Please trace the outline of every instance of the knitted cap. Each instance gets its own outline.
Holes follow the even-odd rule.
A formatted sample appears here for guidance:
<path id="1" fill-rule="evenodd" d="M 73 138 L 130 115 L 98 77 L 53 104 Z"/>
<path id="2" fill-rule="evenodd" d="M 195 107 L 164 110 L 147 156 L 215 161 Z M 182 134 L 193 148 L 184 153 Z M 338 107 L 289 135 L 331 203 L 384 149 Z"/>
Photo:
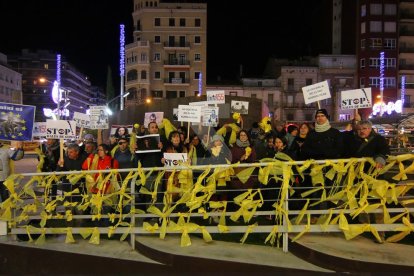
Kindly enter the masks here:
<path id="1" fill-rule="evenodd" d="M 224 140 L 223 136 L 219 135 L 214 135 L 212 138 L 212 140 L 213 142 L 219 140 L 222 142 L 224 142 Z"/>
<path id="2" fill-rule="evenodd" d="M 322 114 L 325 115 L 329 120 L 329 115 L 326 109 L 318 109 L 315 114 L 315 119 L 318 114 Z"/>

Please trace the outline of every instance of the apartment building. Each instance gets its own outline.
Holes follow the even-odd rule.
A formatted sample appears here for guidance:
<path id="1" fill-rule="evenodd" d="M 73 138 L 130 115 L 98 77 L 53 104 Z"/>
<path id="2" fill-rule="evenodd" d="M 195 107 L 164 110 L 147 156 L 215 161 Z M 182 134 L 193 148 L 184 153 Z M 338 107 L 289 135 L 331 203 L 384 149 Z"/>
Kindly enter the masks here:
<path id="1" fill-rule="evenodd" d="M 126 108 L 143 103 L 148 97 L 154 101 L 175 98 L 187 97 L 205 93 L 206 80 L 207 40 L 207 3 L 180 3 L 164 2 L 160 0 L 134 0 L 134 7 L 132 15 L 134 24 L 133 42 L 125 46 L 126 58 L 125 90 L 130 93 L 125 102 Z"/>
<path id="2" fill-rule="evenodd" d="M 22 104 L 22 75 L 14 70 L 8 65 L 7 56 L 1 53 L 0 54 L 0 102 L 12 103 L 17 104 Z"/>

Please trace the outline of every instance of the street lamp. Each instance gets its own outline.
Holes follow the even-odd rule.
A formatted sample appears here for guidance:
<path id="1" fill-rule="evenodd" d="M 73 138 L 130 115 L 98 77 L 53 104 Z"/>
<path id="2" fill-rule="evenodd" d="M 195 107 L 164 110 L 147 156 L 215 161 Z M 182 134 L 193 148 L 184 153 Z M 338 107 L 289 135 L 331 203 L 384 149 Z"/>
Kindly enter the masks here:
<path id="1" fill-rule="evenodd" d="M 66 108 L 70 105 L 70 101 L 68 101 L 67 93 L 71 91 L 60 86 L 58 81 L 56 79 L 53 83 L 52 93 L 52 97 L 53 101 L 57 104 L 57 108 L 55 112 L 57 120 L 58 118 L 59 120 L 61 115 L 65 115 L 68 113 Z M 52 82 L 42 77 L 43 78 L 39 78 L 39 82 L 42 83 L 52 83 Z M 62 91 L 65 93 L 64 98 L 64 104 L 61 111 Z M 46 114 L 50 114 L 49 113 L 48 111 L 44 112 L 45 116 L 49 117 L 51 117 Z"/>
<path id="2" fill-rule="evenodd" d="M 127 97 L 130 93 L 131 92 L 127 92 L 127 93 L 119 95 L 115 97 L 106 103 L 106 113 L 107 111 L 108 115 L 112 115 L 113 113 L 111 109 L 110 109 L 108 105 L 116 100 L 122 96 L 122 100 Z"/>

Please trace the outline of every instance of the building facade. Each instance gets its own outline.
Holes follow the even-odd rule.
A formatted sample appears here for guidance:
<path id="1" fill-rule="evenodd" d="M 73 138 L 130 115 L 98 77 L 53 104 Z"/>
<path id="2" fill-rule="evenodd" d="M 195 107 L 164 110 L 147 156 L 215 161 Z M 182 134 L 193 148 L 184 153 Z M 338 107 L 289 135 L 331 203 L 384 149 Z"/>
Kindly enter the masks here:
<path id="1" fill-rule="evenodd" d="M 132 15 L 134 24 L 133 37 L 134 41 L 126 46 L 126 71 L 125 90 L 130 93 L 125 102 L 127 108 L 142 103 L 149 97 L 154 101 L 168 99 L 193 96 L 201 93 L 205 94 L 207 49 L 207 3 L 168 3 L 158 0 L 134 0 L 134 10 Z"/>
<path id="2" fill-rule="evenodd" d="M 51 93 L 53 87 L 53 83 L 57 78 L 57 54 L 46 50 L 31 51 L 24 49 L 20 54 L 10 55 L 9 62 L 12 67 L 22 75 L 23 104 L 36 105 L 36 121 L 45 121 L 46 118 L 43 112 L 43 108 L 48 108 L 53 110 L 57 108 L 57 104 L 53 102 Z M 74 111 L 78 112 L 85 113 L 89 105 L 94 105 L 93 102 L 94 97 L 91 93 L 91 84 L 87 76 L 80 72 L 62 56 L 61 59 L 61 81 L 60 86 L 62 93 L 62 101 L 60 105 L 62 109 L 64 104 L 71 103 L 67 108 L 68 112 L 64 112 L 65 117 L 72 117 Z M 40 81 L 41 77 L 45 79 L 45 83 Z"/>
<path id="3" fill-rule="evenodd" d="M 1 53 L 0 54 L 0 102 L 12 103 L 17 104 L 22 104 L 22 75 L 11 68 L 7 61 L 7 56 Z"/>

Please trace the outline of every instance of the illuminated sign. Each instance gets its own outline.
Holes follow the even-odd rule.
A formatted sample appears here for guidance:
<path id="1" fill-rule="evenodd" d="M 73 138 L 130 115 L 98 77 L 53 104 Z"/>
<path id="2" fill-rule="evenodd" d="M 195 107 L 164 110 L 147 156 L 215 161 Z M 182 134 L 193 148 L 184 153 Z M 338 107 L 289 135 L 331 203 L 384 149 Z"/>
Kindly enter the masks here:
<path id="1" fill-rule="evenodd" d="M 405 98 L 405 92 L 406 78 L 404 74 L 402 77 L 401 75 L 401 98 L 402 104 L 404 104 Z"/>
<path id="2" fill-rule="evenodd" d="M 381 115 L 386 112 L 389 116 L 394 110 L 397 113 L 401 113 L 402 111 L 402 102 L 401 100 L 397 100 L 394 104 L 394 102 L 388 102 L 387 104 L 383 102 L 380 102 L 373 105 L 373 111 L 372 113 L 374 116 L 378 114 L 382 114 Z"/>
<path id="3" fill-rule="evenodd" d="M 122 78 L 125 74 L 125 25 L 121 24 L 120 27 L 120 75 Z"/>
<path id="4" fill-rule="evenodd" d="M 198 92 L 199 90 L 198 95 L 201 96 L 202 94 L 202 74 L 200 71 L 199 75 Z"/>

